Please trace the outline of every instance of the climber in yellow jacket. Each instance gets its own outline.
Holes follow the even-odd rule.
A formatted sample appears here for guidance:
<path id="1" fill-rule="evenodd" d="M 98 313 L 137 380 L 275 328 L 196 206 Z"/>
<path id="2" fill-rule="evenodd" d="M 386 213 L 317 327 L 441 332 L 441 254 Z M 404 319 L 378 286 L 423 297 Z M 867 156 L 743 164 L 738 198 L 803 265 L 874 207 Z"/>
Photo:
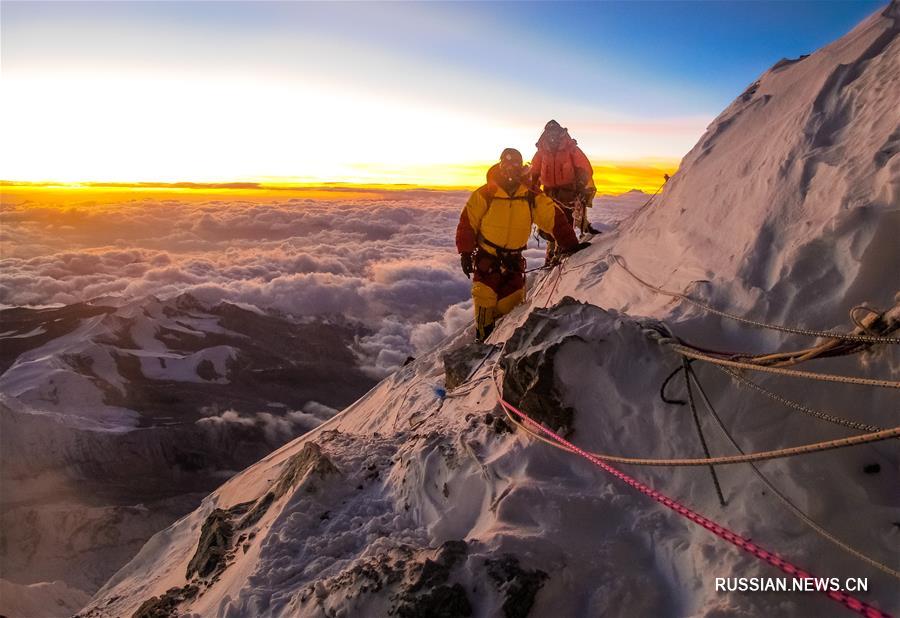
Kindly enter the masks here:
<path id="1" fill-rule="evenodd" d="M 564 254 L 570 254 L 588 245 L 577 241 L 572 226 L 560 208 L 548 196 L 532 191 L 520 152 L 510 147 L 502 152 L 500 162 L 492 167 L 487 174 L 488 183 L 473 192 L 461 214 L 456 233 L 456 243 L 463 271 L 467 277 L 474 274 L 472 289 L 476 328 L 476 340 L 483 342 L 492 332 L 496 318 L 507 313 L 524 300 L 526 263 L 522 253 L 526 247 L 533 225 L 554 238 Z"/>

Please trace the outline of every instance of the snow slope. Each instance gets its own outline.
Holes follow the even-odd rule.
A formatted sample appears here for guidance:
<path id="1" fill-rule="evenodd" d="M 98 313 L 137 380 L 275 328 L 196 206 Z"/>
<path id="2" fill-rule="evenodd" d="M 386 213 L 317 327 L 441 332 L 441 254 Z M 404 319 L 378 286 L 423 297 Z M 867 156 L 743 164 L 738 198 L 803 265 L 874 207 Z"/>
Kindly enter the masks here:
<path id="1" fill-rule="evenodd" d="M 527 302 L 504 319 L 486 347 L 470 346 L 471 330 L 463 331 L 392 375 L 341 414 L 232 478 L 189 514 L 155 537 L 96 594 L 81 616 L 345 616 L 706 615 L 835 615 L 839 606 L 815 594 L 715 592 L 714 578 L 781 575 L 611 478 L 584 461 L 532 439 L 499 416 L 492 376 L 501 367 L 506 396 L 589 450 L 648 457 L 703 456 L 689 409 L 661 401 L 660 384 L 681 359 L 647 334 L 663 320 L 672 331 L 701 345 L 751 352 L 794 348 L 808 340 L 744 327 L 647 290 L 616 265 L 610 255 L 622 255 L 632 269 L 660 286 L 689 293 L 737 314 L 804 327 L 849 330 L 848 309 L 863 302 L 885 309 L 897 302 L 900 150 L 900 5 L 895 2 L 836 42 L 799 61 L 780 61 L 715 120 L 658 200 L 554 270 L 535 274 Z M 897 569 L 900 552 L 900 450 L 894 441 L 759 464 L 764 474 L 814 520 L 861 551 Z M 707 468 L 628 468 L 637 478 L 824 577 L 868 577 L 869 591 L 861 596 L 887 610 L 900 611 L 897 582 L 820 538 L 784 508 L 745 465 L 717 468 L 727 503 L 720 507 Z M 695 367 L 725 425 L 745 450 L 764 450 L 846 435 L 846 430 L 796 413 L 739 387 L 710 366 Z M 857 421 L 893 427 L 900 404 L 896 391 L 753 375 L 755 381 L 788 397 Z M 812 361 L 809 370 L 899 379 L 900 359 L 895 345 L 851 357 Z M 705 413 L 703 424 L 713 454 L 732 454 L 732 450 Z M 676 383 L 668 396 L 685 396 Z"/>

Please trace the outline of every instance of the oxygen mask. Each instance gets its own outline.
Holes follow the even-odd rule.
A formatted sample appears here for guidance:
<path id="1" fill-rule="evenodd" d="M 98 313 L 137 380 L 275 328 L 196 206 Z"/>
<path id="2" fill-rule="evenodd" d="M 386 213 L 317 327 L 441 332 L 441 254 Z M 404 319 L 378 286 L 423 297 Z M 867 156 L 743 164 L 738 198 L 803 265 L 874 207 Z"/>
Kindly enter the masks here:
<path id="1" fill-rule="evenodd" d="M 498 183 L 508 194 L 512 195 L 518 187 L 523 176 L 523 166 L 519 163 L 510 162 L 508 163 L 504 162 L 499 166 L 497 176 Z"/>

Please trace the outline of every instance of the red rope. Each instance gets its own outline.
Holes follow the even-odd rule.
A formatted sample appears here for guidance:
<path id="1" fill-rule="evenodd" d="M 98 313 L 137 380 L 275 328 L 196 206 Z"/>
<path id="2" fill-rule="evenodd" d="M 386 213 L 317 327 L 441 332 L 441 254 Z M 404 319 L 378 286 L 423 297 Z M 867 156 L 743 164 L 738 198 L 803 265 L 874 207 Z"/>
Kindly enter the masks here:
<path id="1" fill-rule="evenodd" d="M 715 522 L 703 516 L 613 467 L 598 458 L 569 442 L 557 434 L 538 423 L 503 399 L 499 386 L 495 383 L 498 389 L 498 400 L 502 406 L 539 430 L 615 477 L 672 510 L 758 558 L 774 566 L 797 579 L 807 579 L 815 577 L 789 562 L 766 550 Z M 844 592 L 838 591 L 822 591 L 830 598 L 857 613 L 870 618 L 890 618 L 890 615 Z"/>

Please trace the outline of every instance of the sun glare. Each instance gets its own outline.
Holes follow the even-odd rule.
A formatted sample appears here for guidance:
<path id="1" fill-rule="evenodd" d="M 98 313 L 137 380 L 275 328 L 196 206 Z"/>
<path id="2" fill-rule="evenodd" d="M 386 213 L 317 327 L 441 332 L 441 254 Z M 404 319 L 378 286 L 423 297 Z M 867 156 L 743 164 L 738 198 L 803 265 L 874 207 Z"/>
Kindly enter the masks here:
<path id="1" fill-rule="evenodd" d="M 518 145 L 529 158 L 536 128 L 519 124 L 504 125 L 493 120 L 349 89 L 340 91 L 326 85 L 239 75 L 195 77 L 157 73 L 128 77 L 110 73 L 8 73 L 3 77 L 0 119 L 5 142 L 16 146 L 0 151 L 0 167 L 4 180 L 65 183 L 107 182 L 126 183 L 217 183 L 243 181 L 309 186 L 330 183 L 440 187 L 475 187 L 483 184 L 485 171 L 498 151 L 508 145 Z M 596 179 L 600 192 L 618 192 L 655 187 L 661 172 L 652 165 L 597 163 L 600 169 L 617 170 Z M 662 166 L 667 173 L 675 167 L 674 160 Z"/>

